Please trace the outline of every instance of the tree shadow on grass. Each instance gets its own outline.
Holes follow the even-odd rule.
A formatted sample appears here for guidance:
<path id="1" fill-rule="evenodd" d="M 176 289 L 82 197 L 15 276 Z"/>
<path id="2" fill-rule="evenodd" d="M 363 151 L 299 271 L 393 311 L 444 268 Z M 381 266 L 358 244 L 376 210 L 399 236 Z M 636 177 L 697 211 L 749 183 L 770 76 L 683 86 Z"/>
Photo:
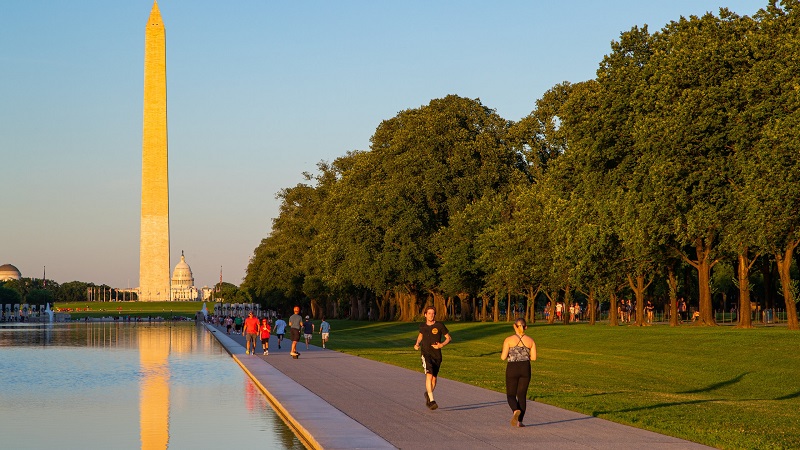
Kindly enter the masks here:
<path id="1" fill-rule="evenodd" d="M 707 403 L 712 402 L 723 401 L 723 399 L 706 399 L 704 400 L 697 400 L 678 402 L 673 402 L 656 404 L 632 408 L 628 408 L 617 410 L 611 410 L 593 411 L 591 416 L 598 417 L 601 415 L 619 413 L 636 412 L 640 411 L 671 407 L 675 406 L 692 405 Z"/>
<path id="2" fill-rule="evenodd" d="M 800 397 L 800 391 L 797 391 L 797 392 L 785 395 L 786 396 L 783 396 L 775 398 L 775 400 L 788 400 Z"/>
<path id="3" fill-rule="evenodd" d="M 747 371 L 729 380 L 723 381 L 709 385 L 705 387 L 697 389 L 685 391 L 677 392 L 677 394 L 694 394 L 713 391 L 725 387 L 735 384 L 741 381 L 745 376 L 749 374 Z"/>
<path id="4" fill-rule="evenodd" d="M 600 396 L 610 395 L 617 394 L 626 394 L 630 392 L 628 391 L 616 391 L 612 392 L 604 392 L 592 394 L 587 394 L 582 397 L 586 398 Z"/>

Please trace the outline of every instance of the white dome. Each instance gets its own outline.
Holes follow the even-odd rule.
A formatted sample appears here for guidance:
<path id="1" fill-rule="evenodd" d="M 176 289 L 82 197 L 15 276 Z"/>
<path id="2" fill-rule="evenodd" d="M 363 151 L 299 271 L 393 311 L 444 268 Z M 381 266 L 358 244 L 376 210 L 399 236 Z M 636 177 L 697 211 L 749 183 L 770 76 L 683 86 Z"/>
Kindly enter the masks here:
<path id="1" fill-rule="evenodd" d="M 172 278 L 172 285 L 177 286 L 184 287 L 193 286 L 194 282 L 193 275 L 190 266 L 186 263 L 185 258 L 182 251 L 181 259 L 179 263 L 175 267 Z"/>
<path id="2" fill-rule="evenodd" d="M 8 264 L 3 264 L 0 268 L 0 281 L 15 280 L 19 280 L 21 277 L 21 273 L 14 265 Z"/>

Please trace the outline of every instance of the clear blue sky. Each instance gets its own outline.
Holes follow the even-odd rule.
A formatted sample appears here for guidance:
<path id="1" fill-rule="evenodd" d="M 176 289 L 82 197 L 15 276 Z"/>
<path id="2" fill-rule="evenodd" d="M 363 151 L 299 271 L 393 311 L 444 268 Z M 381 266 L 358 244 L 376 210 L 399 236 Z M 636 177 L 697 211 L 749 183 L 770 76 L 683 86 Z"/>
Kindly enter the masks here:
<path id="1" fill-rule="evenodd" d="M 253 250 L 268 233 L 279 206 L 275 193 L 303 181 L 302 171 L 315 172 L 317 161 L 331 161 L 351 150 L 366 150 L 377 124 L 402 111 L 450 94 L 479 99 L 506 119 L 517 121 L 529 114 L 544 92 L 561 81 L 578 82 L 593 78 L 599 63 L 621 32 L 647 24 L 653 32 L 678 17 L 714 12 L 722 5 L 741 15 L 751 15 L 768 2 L 763 0 L 455 1 L 374 1 L 161 0 L 159 4 L 167 34 L 170 207 L 172 268 L 184 250 L 198 286 L 215 284 L 222 265 L 224 280 L 240 285 Z M 117 287 L 138 286 L 143 59 L 144 30 L 152 0 L 0 1 L 0 264 L 13 263 L 27 277 L 40 278 L 45 265 L 47 277 L 61 283 L 74 280 L 108 284 Z"/>

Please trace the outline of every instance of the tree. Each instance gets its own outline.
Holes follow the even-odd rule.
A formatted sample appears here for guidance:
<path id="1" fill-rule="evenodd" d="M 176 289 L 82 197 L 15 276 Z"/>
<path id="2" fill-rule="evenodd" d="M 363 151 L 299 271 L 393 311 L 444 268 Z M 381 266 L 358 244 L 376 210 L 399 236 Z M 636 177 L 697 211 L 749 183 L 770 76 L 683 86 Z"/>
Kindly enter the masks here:
<path id="1" fill-rule="evenodd" d="M 18 304 L 22 303 L 22 298 L 20 294 L 16 290 L 0 285 L 0 305 L 12 304 Z"/>
<path id="2" fill-rule="evenodd" d="M 427 106 L 400 112 L 396 117 L 381 123 L 372 138 L 371 150 L 355 158 L 353 166 L 344 172 L 333 197 L 339 200 L 336 215 L 341 221 L 331 237 L 338 247 L 335 253 L 348 255 L 340 266 L 343 274 L 347 274 L 355 285 L 369 289 L 379 296 L 390 290 L 402 320 L 413 320 L 419 313 L 423 297 L 444 298 L 439 290 L 439 261 L 434 252 L 433 237 L 450 223 L 451 217 L 485 195 L 499 190 L 508 183 L 517 161 L 514 152 L 505 143 L 508 123 L 478 101 L 453 96 L 431 101 Z M 440 306 L 436 315 L 445 313 Z"/>
<path id="3" fill-rule="evenodd" d="M 28 292 L 26 300 L 28 304 L 33 305 L 39 305 L 43 306 L 47 304 L 52 304 L 54 301 L 54 296 L 52 291 L 44 289 L 33 289 Z"/>

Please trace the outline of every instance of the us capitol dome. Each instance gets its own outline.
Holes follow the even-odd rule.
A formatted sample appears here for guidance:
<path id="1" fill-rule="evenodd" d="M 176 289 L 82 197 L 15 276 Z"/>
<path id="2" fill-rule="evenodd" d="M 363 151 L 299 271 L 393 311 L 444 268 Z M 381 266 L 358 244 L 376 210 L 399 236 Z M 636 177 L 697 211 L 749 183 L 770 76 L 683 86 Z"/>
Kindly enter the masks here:
<path id="1" fill-rule="evenodd" d="M 182 250 L 180 261 L 175 267 L 171 281 L 171 301 L 198 301 L 199 293 L 194 284 L 194 278 L 190 266 L 186 263 L 184 255 Z"/>
<path id="2" fill-rule="evenodd" d="M 21 272 L 14 265 L 10 264 L 4 264 L 0 266 L 0 282 L 11 280 L 19 280 L 21 277 Z"/>

